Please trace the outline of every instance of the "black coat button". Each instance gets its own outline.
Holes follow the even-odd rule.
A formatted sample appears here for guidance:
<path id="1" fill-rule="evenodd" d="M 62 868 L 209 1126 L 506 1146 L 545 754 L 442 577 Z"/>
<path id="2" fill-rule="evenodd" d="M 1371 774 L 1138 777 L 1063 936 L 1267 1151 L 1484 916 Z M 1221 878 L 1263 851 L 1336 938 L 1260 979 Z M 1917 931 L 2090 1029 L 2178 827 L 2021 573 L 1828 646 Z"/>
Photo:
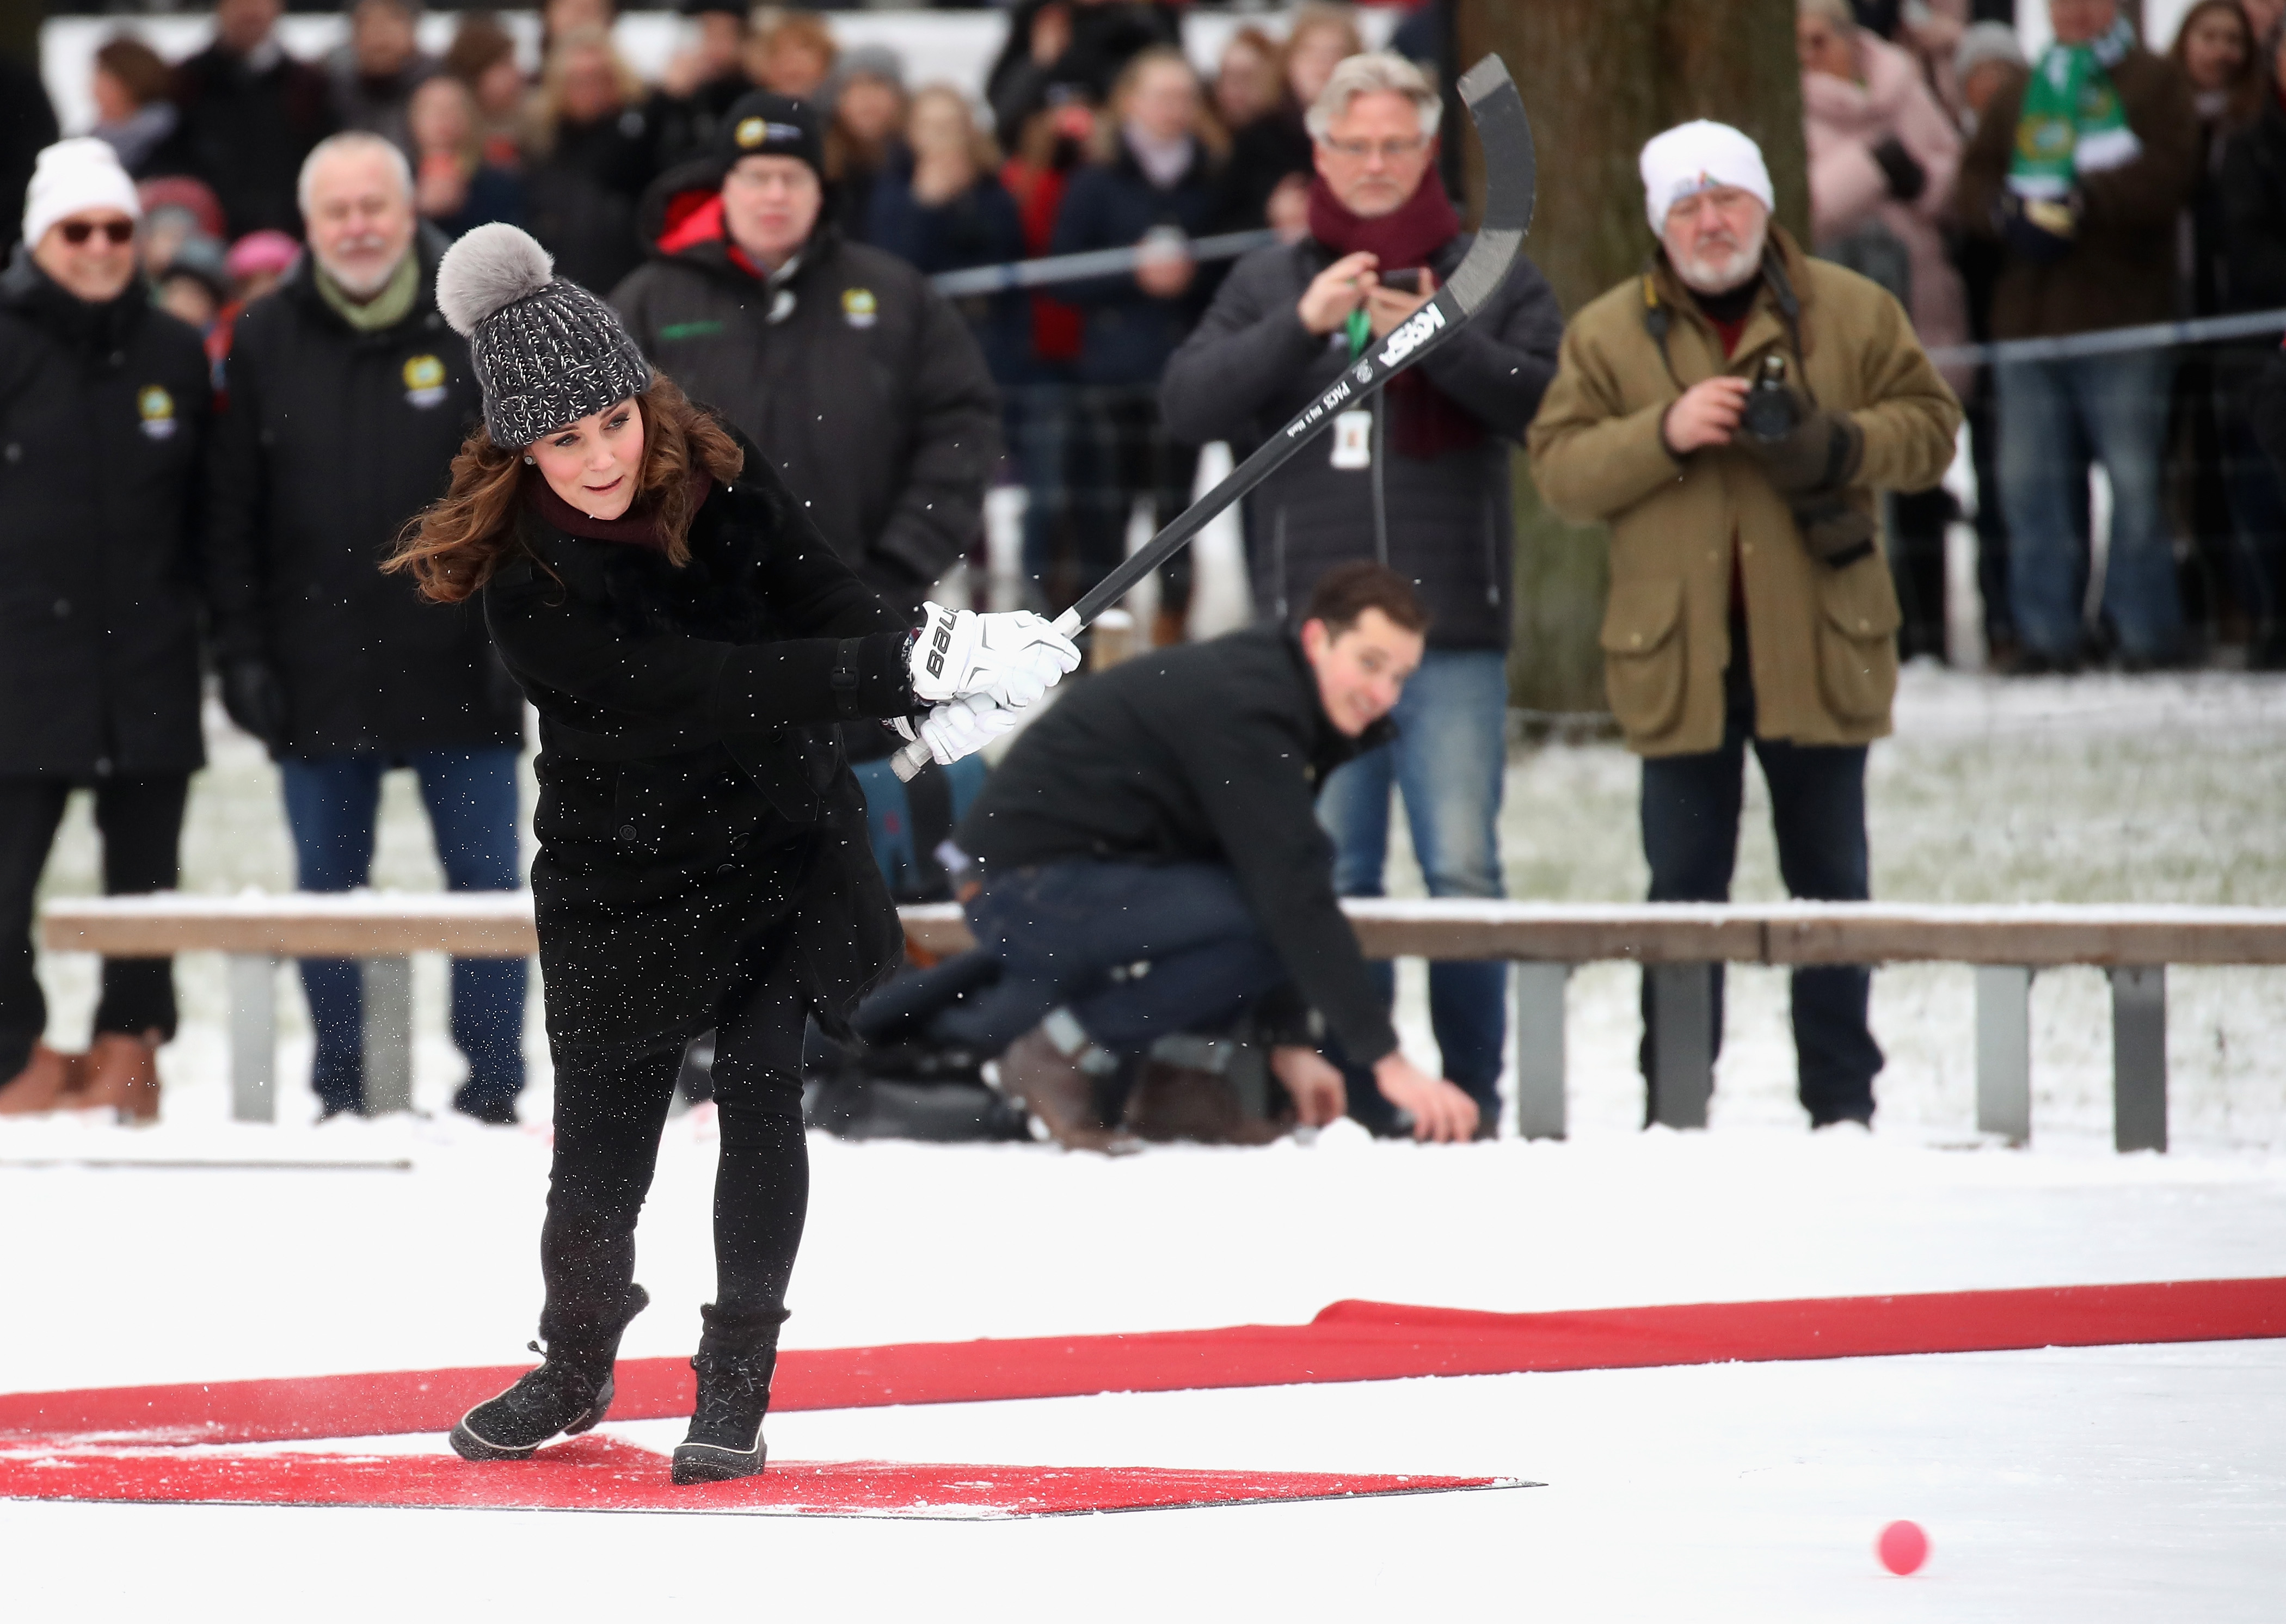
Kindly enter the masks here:
<path id="1" fill-rule="evenodd" d="M 729 863 L 724 863 L 719 866 L 716 871 L 718 876 L 726 877 L 734 875 L 737 871 L 737 864 Z"/>
<path id="2" fill-rule="evenodd" d="M 57 619 L 67 619 L 71 612 L 71 605 L 68 600 L 59 599 L 54 603 L 53 612 Z"/>
<path id="3" fill-rule="evenodd" d="M 636 826 L 630 823 L 622 825 L 619 832 L 619 838 L 623 840 L 631 841 L 635 840 L 637 833 Z"/>

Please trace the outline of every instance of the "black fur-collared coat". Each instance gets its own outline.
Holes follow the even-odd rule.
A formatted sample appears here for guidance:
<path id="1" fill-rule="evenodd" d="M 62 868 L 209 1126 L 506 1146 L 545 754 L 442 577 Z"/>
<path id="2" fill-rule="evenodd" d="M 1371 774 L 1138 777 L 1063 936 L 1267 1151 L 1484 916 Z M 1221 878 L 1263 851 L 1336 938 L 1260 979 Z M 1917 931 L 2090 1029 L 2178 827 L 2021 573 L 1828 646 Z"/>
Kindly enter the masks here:
<path id="1" fill-rule="evenodd" d="M 863 799 L 840 753 L 833 722 L 905 713 L 913 706 L 904 653 L 910 630 L 879 603 L 808 523 L 765 460 L 748 447 L 745 475 L 712 488 L 690 526 L 690 562 L 679 569 L 652 548 L 567 534 L 527 506 L 520 555 L 485 587 L 484 609 L 500 654 L 541 716 L 534 889 L 550 1042 L 581 1049 L 658 1045 L 706 1029 L 728 987 L 777 954 L 791 956 L 813 1012 L 831 1029 L 895 960 L 902 941 L 895 914 L 868 848 Z"/>

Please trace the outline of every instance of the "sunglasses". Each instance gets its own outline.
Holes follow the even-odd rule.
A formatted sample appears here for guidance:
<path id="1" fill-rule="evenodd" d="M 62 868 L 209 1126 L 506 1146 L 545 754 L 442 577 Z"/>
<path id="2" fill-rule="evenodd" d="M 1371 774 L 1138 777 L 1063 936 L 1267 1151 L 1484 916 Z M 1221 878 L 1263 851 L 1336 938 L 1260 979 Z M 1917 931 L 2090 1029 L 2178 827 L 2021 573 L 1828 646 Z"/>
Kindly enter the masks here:
<path id="1" fill-rule="evenodd" d="M 124 246 L 132 240 L 137 229 L 133 221 L 115 220 L 99 225 L 81 220 L 63 222 L 58 228 L 66 242 L 74 247 L 84 246 L 99 231 L 114 246 Z"/>

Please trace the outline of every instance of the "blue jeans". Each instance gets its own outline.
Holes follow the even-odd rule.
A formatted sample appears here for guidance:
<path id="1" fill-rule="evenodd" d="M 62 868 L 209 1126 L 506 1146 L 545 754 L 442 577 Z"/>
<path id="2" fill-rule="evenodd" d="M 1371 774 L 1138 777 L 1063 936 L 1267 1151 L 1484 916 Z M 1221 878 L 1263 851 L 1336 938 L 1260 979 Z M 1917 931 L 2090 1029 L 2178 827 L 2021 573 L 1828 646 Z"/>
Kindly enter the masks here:
<path id="1" fill-rule="evenodd" d="M 1431 650 L 1407 684 L 1394 713 L 1398 739 L 1344 766 L 1328 779 L 1318 801 L 1320 818 L 1336 842 L 1336 890 L 1345 898 L 1384 895 L 1383 878 L 1392 786 L 1402 793 L 1413 844 L 1431 896 L 1497 898 L 1503 895 L 1496 829 L 1503 787 L 1508 689 L 1505 656 L 1497 650 Z M 1505 1029 L 1506 965 L 1497 961 L 1436 961 L 1429 966 L 1431 1015 L 1446 1077 L 1472 1095 L 1488 1122 L 1495 1120 Z M 1351 1109 L 1369 1126 L 1387 1126 L 1391 1110 L 1364 1073 L 1350 1068 Z M 1388 998 L 1394 999 L 1394 968 L 1384 963 L 1373 966 Z"/>
<path id="2" fill-rule="evenodd" d="M 1722 745 L 1714 752 L 1646 759 L 1642 765 L 1641 824 L 1653 903 L 1727 902 L 1737 854 L 1747 744 L 1751 741 L 1769 786 L 1780 871 L 1791 896 L 1802 900 L 1864 901 L 1871 893 L 1864 789 L 1867 752 L 1864 746 L 1815 746 L 1754 737 L 1755 709 L 1742 633 L 1734 636 L 1734 664 L 1726 673 L 1726 727 Z M 1796 970 L 1792 976 L 1792 1016 L 1797 1051 L 1799 1097 L 1816 1126 L 1846 1118 L 1870 1122 L 1874 1108 L 1872 1084 L 1885 1060 L 1869 1029 L 1870 972 L 1862 966 L 1820 966 Z M 1656 1048 L 1654 979 L 1646 973 L 1643 988 L 1644 1039 L 1640 1062 L 1648 1078 Z M 1722 1030 L 1722 966 L 1712 966 L 1712 1052 L 1720 1053 Z"/>
<path id="3" fill-rule="evenodd" d="M 459 891 L 513 890 L 518 887 L 516 750 L 493 748 L 409 752 L 403 761 L 415 770 L 449 889 Z M 374 754 L 282 760 L 283 798 L 296 850 L 298 886 L 307 892 L 343 892 L 369 882 L 382 778 L 391 761 Z M 451 966 L 451 1031 L 471 1069 L 455 1103 L 464 1108 L 513 1100 L 525 1084 L 522 1039 L 528 970 L 524 959 L 454 958 Z M 359 965 L 349 959 L 303 959 L 299 967 L 317 1037 L 312 1087 L 327 1111 L 358 1109 L 363 1101 L 362 992 Z"/>
<path id="4" fill-rule="evenodd" d="M 1059 1005 L 1068 1005 L 1093 1042 L 1116 1053 L 1141 1053 L 1159 1037 L 1221 1028 L 1259 997 L 1287 981 L 1286 972 L 1240 891 L 1234 870 L 1209 863 L 1162 863 L 1076 859 L 997 875 L 966 908 L 973 933 L 1001 966 L 999 981 L 966 997 L 929 1025 L 931 1040 L 996 1055 Z M 1133 975 L 1129 967 L 1145 962 L 1148 973 Z"/>
<path id="5" fill-rule="evenodd" d="M 1998 366 L 2000 493 L 2009 533 L 2009 591 L 2017 632 L 2027 650 L 2057 660 L 2075 658 L 2080 651 L 2090 544 L 2086 521 L 2086 480 L 2092 461 L 2102 463 L 2112 491 L 2111 540 L 2102 604 L 2126 655 L 2147 660 L 2172 660 L 2181 650 L 2182 622 L 2171 540 L 2164 512 L 2162 459 L 2173 362 L 2167 351 L 2155 350 L 2063 360 L 2003 363 Z"/>

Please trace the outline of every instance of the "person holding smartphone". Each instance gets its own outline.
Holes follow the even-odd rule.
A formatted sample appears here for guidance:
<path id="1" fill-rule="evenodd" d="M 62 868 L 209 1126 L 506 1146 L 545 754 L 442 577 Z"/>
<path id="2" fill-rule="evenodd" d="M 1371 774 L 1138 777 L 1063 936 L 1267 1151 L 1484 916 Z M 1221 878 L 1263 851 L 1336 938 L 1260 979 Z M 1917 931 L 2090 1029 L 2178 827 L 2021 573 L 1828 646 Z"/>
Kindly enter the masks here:
<path id="1" fill-rule="evenodd" d="M 1346 896 L 1381 895 L 1391 788 L 1399 789 L 1432 895 L 1496 897 L 1503 892 L 1495 837 L 1505 755 L 1506 652 L 1511 627 L 1510 459 L 1555 372 L 1562 314 L 1539 272 L 1521 259 L 1476 318 L 1430 358 L 1333 422 L 1315 447 L 1290 460 L 1249 499 L 1249 546 L 1257 611 L 1291 623 L 1328 570 L 1361 559 L 1388 566 L 1412 584 L 1431 613 L 1426 654 L 1392 714 L 1397 737 L 1344 767 L 1327 782 L 1318 810 L 1336 840 L 1336 890 Z M 1242 456 L 1342 376 L 1348 367 L 1428 302 L 1470 245 L 1436 172 L 1439 93 L 1415 67 L 1391 53 L 1361 53 L 1338 63 L 1307 115 L 1315 169 L 1305 239 L 1242 259 L 1165 371 L 1161 399 L 1170 432 L 1194 444 L 1226 438 Z M 1431 971 L 1432 1019 L 1446 1076 L 1477 1100 L 1481 1122 L 1494 1123 L 1504 1030 L 1504 967 L 1495 963 L 1437 963 Z M 1351 1068 L 1351 1108 L 1372 1129 L 1392 1131 L 1396 1122 L 1365 1070 Z"/>

